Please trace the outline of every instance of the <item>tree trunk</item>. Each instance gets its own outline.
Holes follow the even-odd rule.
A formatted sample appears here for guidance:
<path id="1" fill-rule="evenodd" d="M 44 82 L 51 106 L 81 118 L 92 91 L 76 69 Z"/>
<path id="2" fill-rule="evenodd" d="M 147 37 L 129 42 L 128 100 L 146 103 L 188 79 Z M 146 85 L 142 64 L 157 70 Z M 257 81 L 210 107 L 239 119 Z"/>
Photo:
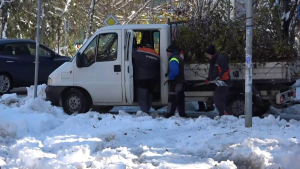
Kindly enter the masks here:
<path id="1" fill-rule="evenodd" d="M 7 28 L 9 13 L 9 9 L 5 7 L 7 9 L 1 12 L 3 12 L 2 19 L 2 27 L 1 38 L 7 39 L 5 38 L 7 38 L 6 34 L 7 32 Z"/>
<path id="2" fill-rule="evenodd" d="M 290 22 L 289 18 L 283 17 L 285 18 L 283 22 L 283 29 L 284 39 L 288 37 L 289 31 L 289 26 Z M 289 11 L 288 7 L 288 4 L 289 0 L 283 0 L 283 7 L 284 15 L 287 15 L 285 14 Z"/>
<path id="3" fill-rule="evenodd" d="M 47 18 L 47 14 L 49 10 L 49 5 L 45 4 L 44 5 L 44 14 L 41 16 L 43 16 L 42 19 L 41 29 L 40 36 L 40 42 L 43 44 L 45 44 L 44 40 L 43 42 L 43 37 L 45 33 L 46 25 Z"/>
<path id="4" fill-rule="evenodd" d="M 1 39 L 4 38 L 6 32 L 8 19 L 8 9 L 9 7 L 8 2 L 2 1 L 1 2 L 0 7 L 1 11 L 0 16 L 1 14 L 1 34 L 0 32 Z"/>
<path id="5" fill-rule="evenodd" d="M 91 0 L 91 3 L 89 11 L 89 16 L 87 30 L 86 35 L 86 39 L 88 39 L 91 35 L 92 26 L 93 20 L 94 10 L 95 4 L 95 0 Z"/>

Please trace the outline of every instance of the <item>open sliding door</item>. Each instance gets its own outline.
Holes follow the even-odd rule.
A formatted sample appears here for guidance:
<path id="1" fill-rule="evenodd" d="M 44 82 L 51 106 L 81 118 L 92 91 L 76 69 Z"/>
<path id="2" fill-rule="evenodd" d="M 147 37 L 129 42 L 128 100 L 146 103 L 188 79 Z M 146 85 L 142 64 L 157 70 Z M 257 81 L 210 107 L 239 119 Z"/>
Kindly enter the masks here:
<path id="1" fill-rule="evenodd" d="M 126 30 L 125 33 L 125 69 L 126 67 L 125 76 L 125 88 L 126 102 L 131 104 L 133 103 L 134 95 L 134 89 L 133 76 L 133 72 L 132 55 L 133 42 L 134 32 L 131 30 Z"/>

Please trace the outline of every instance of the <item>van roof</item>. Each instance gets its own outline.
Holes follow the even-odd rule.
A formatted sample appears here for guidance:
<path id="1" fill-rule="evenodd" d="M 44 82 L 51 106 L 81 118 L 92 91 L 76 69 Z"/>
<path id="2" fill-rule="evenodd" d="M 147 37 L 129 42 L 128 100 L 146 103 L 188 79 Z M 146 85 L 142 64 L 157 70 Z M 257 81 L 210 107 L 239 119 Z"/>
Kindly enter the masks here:
<path id="1" fill-rule="evenodd" d="M 125 25 L 120 25 L 106 26 L 99 29 L 97 31 L 104 30 L 108 30 L 119 29 L 117 30 L 123 29 L 121 30 L 126 29 L 132 29 L 136 30 L 141 29 L 164 29 L 169 28 L 169 25 L 167 24 L 127 24 Z"/>

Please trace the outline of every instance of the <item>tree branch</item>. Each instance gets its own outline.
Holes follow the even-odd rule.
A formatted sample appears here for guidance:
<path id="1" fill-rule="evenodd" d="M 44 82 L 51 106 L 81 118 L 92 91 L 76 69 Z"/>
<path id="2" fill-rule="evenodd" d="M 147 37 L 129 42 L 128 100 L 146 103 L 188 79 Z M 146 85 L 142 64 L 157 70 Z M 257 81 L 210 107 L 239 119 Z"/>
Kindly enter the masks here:
<path id="1" fill-rule="evenodd" d="M 133 15 L 126 23 L 127 24 L 133 20 L 133 18 L 134 20 L 136 16 L 149 4 L 152 0 L 148 0 L 144 5 L 142 8 L 141 8 L 134 14 Z"/>

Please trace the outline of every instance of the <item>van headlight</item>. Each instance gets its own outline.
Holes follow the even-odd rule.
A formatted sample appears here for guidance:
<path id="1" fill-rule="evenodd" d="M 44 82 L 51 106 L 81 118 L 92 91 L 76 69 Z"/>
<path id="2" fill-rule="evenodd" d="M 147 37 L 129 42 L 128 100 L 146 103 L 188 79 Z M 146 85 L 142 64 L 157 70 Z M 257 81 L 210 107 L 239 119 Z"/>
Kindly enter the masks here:
<path id="1" fill-rule="evenodd" d="M 48 79 L 47 85 L 52 85 L 52 80 L 49 76 Z"/>

